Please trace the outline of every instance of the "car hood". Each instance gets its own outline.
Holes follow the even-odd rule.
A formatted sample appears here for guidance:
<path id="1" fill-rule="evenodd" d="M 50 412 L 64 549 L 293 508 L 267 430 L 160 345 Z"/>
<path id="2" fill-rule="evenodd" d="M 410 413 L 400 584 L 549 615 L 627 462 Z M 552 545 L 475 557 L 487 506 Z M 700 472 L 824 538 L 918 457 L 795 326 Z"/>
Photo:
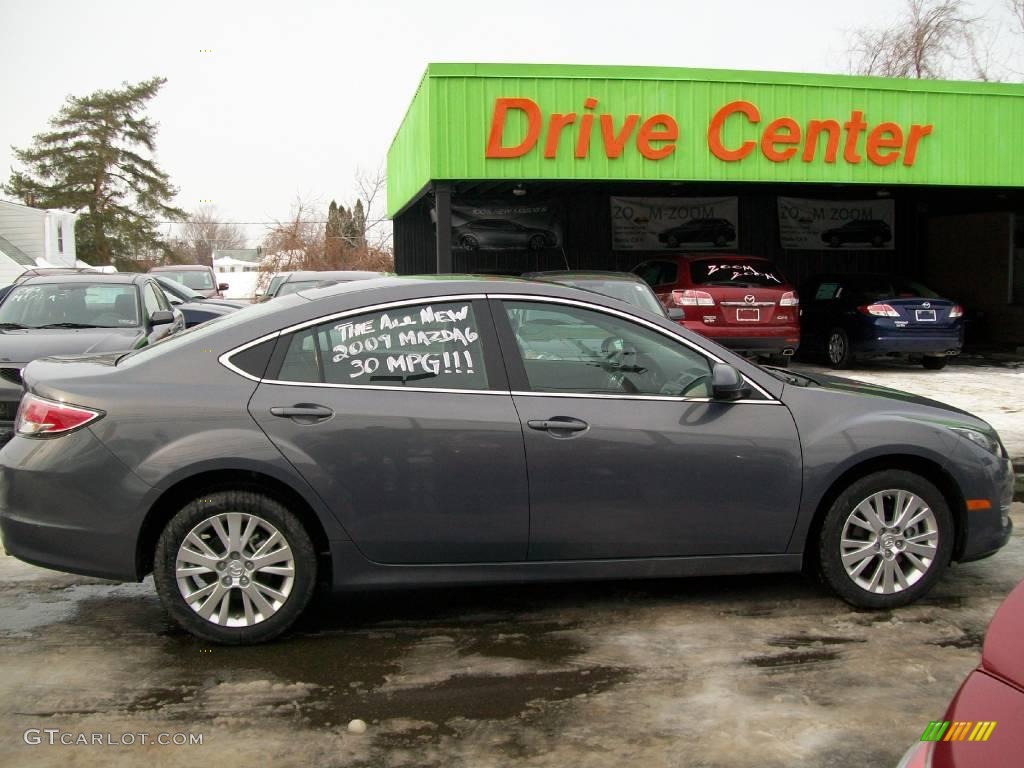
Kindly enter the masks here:
<path id="1" fill-rule="evenodd" d="M 126 328 L 62 329 L 33 329 L 0 331 L 0 362 L 28 362 L 38 358 L 56 355 L 126 351 L 132 349 L 143 334 L 142 328 Z"/>
<path id="2" fill-rule="evenodd" d="M 822 373 L 800 373 L 807 376 L 820 387 L 830 391 L 847 394 L 852 397 L 871 398 L 879 398 L 902 403 L 938 409 L 969 417 L 972 422 L 985 423 L 969 412 L 948 404 L 903 391 L 895 389 Z"/>

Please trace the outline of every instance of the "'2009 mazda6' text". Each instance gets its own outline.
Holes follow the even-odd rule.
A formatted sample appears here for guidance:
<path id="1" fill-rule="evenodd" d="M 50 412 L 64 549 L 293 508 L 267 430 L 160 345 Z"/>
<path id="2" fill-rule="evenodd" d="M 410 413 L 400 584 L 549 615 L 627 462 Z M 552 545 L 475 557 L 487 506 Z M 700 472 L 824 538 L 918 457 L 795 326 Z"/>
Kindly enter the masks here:
<path id="1" fill-rule="evenodd" d="M 191 633 L 219 643 L 266 641 L 286 630 L 306 607 L 317 582 L 340 590 L 518 581 L 794 572 L 812 563 L 835 593 L 856 606 L 893 609 L 928 593 L 950 561 L 969 561 L 995 553 L 1011 536 L 1012 464 L 992 427 L 969 414 L 916 396 L 824 375 L 816 378 L 756 366 L 675 322 L 596 293 L 545 282 L 446 276 L 442 279 L 390 277 L 305 291 L 239 312 L 131 353 L 39 360 L 27 365 L 15 436 L 0 452 L 0 529 L 9 554 L 49 568 L 125 580 L 152 573 L 166 611 Z"/>

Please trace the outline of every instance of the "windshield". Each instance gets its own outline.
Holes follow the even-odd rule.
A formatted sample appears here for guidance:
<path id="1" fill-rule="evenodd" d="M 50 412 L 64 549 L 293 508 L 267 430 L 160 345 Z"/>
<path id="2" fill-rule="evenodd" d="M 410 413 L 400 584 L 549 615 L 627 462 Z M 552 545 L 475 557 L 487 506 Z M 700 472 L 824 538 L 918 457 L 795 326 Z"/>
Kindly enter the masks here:
<path id="1" fill-rule="evenodd" d="M 201 299 L 205 298 L 202 294 L 164 275 L 158 275 L 156 278 L 161 287 L 166 291 L 181 299 L 188 301 L 188 300 Z"/>
<path id="2" fill-rule="evenodd" d="M 213 280 L 210 272 L 205 270 L 190 270 L 186 271 L 173 271 L 160 273 L 161 276 L 172 280 L 186 287 L 197 290 L 209 290 L 214 288 Z"/>
<path id="3" fill-rule="evenodd" d="M 718 259 L 692 262 L 690 266 L 693 283 L 699 285 L 739 285 L 752 287 L 759 286 L 769 287 L 782 285 L 784 281 L 781 275 L 770 262 Z"/>
<path id="4" fill-rule="evenodd" d="M 129 284 L 97 284 L 75 283 L 36 284 L 16 286 L 0 306 L 0 326 L 29 328 L 52 327 L 138 327 L 140 323 L 135 285 Z"/>
<path id="5" fill-rule="evenodd" d="M 658 315 L 665 316 L 665 311 L 661 303 L 647 285 L 642 283 L 623 280 L 609 280 L 577 278 L 555 280 L 562 284 L 590 291 L 614 298 Z"/>
<path id="6" fill-rule="evenodd" d="M 284 284 L 276 295 L 279 296 L 283 296 L 299 292 L 300 291 L 315 287 L 322 281 L 318 280 L 308 280 L 306 281 L 292 281 Z"/>

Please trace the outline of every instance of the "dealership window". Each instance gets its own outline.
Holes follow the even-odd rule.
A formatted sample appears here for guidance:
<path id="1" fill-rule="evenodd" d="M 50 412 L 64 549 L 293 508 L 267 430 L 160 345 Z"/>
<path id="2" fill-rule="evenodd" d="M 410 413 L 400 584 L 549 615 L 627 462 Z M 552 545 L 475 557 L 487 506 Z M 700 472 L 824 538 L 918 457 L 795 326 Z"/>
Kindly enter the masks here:
<path id="1" fill-rule="evenodd" d="M 445 302 L 403 307 L 333 320 L 294 334 L 290 342 L 277 380 L 330 384 L 483 390 L 489 388 L 482 346 L 472 302 Z"/>
<path id="2" fill-rule="evenodd" d="M 663 396 L 704 398 L 710 396 L 710 363 L 704 355 L 651 329 L 618 317 L 582 308 L 545 303 L 509 301 L 503 304 L 521 355 L 530 389 L 536 392 Z"/>
<path id="3" fill-rule="evenodd" d="M 62 222 L 57 222 L 57 247 L 58 253 L 63 254 L 64 250 L 63 241 L 63 226 Z"/>

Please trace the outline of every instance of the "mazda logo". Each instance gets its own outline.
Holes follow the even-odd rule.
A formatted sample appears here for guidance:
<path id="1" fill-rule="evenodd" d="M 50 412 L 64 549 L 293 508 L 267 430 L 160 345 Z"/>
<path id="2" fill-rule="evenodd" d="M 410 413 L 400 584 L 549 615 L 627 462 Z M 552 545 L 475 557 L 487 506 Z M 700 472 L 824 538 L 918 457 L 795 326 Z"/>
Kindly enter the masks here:
<path id="1" fill-rule="evenodd" d="M 923 301 L 922 307 L 926 309 L 932 308 L 930 302 L 926 302 L 928 301 L 924 302 Z"/>
<path id="2" fill-rule="evenodd" d="M 755 296 L 753 295 L 747 295 L 744 297 L 744 301 L 749 304 L 753 304 L 755 300 Z"/>

